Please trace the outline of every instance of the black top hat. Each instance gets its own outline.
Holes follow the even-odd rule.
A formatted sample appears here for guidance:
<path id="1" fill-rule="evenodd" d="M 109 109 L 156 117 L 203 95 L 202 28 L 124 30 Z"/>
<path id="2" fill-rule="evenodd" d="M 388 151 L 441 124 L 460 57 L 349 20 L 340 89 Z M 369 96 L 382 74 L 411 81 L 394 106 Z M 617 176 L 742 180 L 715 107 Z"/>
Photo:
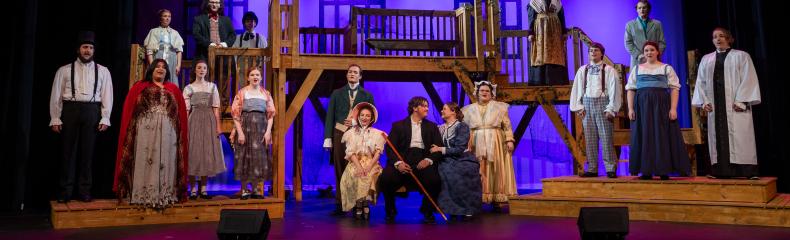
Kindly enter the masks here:
<path id="1" fill-rule="evenodd" d="M 258 22 L 258 18 L 254 12 L 250 11 L 248 11 L 243 15 L 242 22 L 246 22 L 248 20 L 253 20 L 256 24 L 256 26 L 259 21 Z"/>
<path id="2" fill-rule="evenodd" d="M 85 43 L 95 45 L 95 33 L 92 31 L 80 31 L 78 35 L 78 41 L 77 43 L 78 45 L 87 44 Z"/>

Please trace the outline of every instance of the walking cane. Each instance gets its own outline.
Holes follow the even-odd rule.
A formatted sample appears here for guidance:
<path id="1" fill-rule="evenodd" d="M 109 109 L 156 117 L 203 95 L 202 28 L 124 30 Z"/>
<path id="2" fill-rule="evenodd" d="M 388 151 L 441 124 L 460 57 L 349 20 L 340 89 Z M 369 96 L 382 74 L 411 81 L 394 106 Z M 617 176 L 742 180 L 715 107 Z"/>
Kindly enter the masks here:
<path id="1" fill-rule="evenodd" d="M 424 195 L 431 203 L 440 214 L 445 221 L 449 220 L 448 219 L 443 212 L 436 203 L 430 196 L 430 195 L 413 172 L 409 171 L 409 174 L 417 184 L 420 189 L 423 193 Z M 406 162 L 388 138 L 387 134 L 382 132 L 383 133 L 381 133 L 387 144 L 393 151 L 400 161 L 404 162 L 405 165 L 407 163 Z"/>

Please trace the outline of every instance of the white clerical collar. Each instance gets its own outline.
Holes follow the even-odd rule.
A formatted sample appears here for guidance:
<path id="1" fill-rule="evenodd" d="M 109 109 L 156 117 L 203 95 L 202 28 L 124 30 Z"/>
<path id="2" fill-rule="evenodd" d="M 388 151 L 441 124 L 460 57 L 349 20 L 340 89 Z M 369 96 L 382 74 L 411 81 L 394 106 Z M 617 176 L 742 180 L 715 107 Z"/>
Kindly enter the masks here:
<path id="1" fill-rule="evenodd" d="M 716 49 L 716 52 L 719 53 L 724 53 L 730 50 L 732 48 L 728 48 L 723 50 Z"/>

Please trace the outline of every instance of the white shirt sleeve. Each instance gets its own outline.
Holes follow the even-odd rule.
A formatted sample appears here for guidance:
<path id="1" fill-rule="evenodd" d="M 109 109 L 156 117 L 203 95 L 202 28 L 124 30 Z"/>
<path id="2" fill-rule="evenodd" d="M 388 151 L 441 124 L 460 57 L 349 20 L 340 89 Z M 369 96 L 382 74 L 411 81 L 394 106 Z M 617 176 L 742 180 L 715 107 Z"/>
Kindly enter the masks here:
<path id="1" fill-rule="evenodd" d="M 672 66 L 667 64 L 666 66 L 667 70 L 667 74 L 668 82 L 669 87 L 673 89 L 680 89 L 681 87 L 679 78 Z"/>
<path id="2" fill-rule="evenodd" d="M 101 99 L 101 118 L 99 123 L 110 127 L 110 118 L 113 105 L 113 87 L 112 82 L 111 75 L 108 69 L 97 64 L 95 64 L 95 67 L 100 67 L 99 73 L 99 77 L 101 80 L 102 87 L 100 95 Z"/>
<path id="3" fill-rule="evenodd" d="M 570 101 L 569 105 L 570 111 L 575 112 L 582 110 L 584 110 L 584 106 L 581 102 L 581 99 L 584 95 L 584 83 L 583 83 L 585 68 L 586 70 L 586 64 L 578 69 L 574 78 L 571 92 Z"/>
<path id="4" fill-rule="evenodd" d="M 609 97 L 609 103 L 606 107 L 605 112 L 617 113 L 619 111 L 622 105 L 622 91 L 620 87 L 620 78 L 617 72 L 614 68 L 610 66 L 606 66 L 606 74 L 607 94 Z"/>
<path id="5" fill-rule="evenodd" d="M 62 99 L 63 83 L 64 79 L 70 70 L 66 67 L 61 67 L 56 73 L 53 82 L 50 99 L 50 114 L 51 120 L 48 126 L 62 125 L 61 117 L 62 107 Z"/>
<path id="6" fill-rule="evenodd" d="M 629 73 L 629 75 L 626 86 L 625 87 L 626 90 L 636 90 L 636 74 L 637 70 L 635 69 L 638 67 L 633 67 Z"/>

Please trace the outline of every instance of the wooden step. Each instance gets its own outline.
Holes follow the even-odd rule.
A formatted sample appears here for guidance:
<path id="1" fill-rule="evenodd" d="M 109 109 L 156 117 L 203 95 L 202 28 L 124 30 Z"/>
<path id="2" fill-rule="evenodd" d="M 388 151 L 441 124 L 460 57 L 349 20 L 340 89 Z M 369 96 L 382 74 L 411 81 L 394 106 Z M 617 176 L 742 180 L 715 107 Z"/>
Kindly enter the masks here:
<path id="1" fill-rule="evenodd" d="M 629 219 L 636 220 L 704 223 L 790 227 L 790 194 L 779 194 L 767 203 L 721 202 L 698 201 L 662 200 L 620 199 L 606 198 L 583 198 L 549 197 L 539 193 L 529 195 L 525 195 L 510 199 L 510 215 L 565 217 L 578 217 L 580 207 L 629 207 Z"/>
<path id="2" fill-rule="evenodd" d="M 543 196 L 550 197 L 591 198 L 654 200 L 667 200 L 725 202 L 760 203 L 767 203 L 776 196 L 776 177 L 765 177 L 758 180 L 730 179 L 710 179 L 703 177 L 674 178 L 665 181 L 657 180 L 640 180 L 636 177 L 629 176 L 612 179 L 604 177 L 592 178 L 583 178 L 576 176 L 567 176 L 543 179 Z"/>
<path id="3" fill-rule="evenodd" d="M 65 204 L 51 201 L 51 219 L 54 229 L 140 225 L 219 221 L 221 209 L 267 209 L 270 218 L 282 218 L 284 210 L 284 200 L 275 198 L 242 200 L 238 199 L 229 199 L 223 196 L 218 196 L 211 200 L 197 200 L 175 205 L 162 211 L 143 209 L 123 203 L 119 204 L 116 199 L 98 199 L 88 203 L 73 201 Z"/>

